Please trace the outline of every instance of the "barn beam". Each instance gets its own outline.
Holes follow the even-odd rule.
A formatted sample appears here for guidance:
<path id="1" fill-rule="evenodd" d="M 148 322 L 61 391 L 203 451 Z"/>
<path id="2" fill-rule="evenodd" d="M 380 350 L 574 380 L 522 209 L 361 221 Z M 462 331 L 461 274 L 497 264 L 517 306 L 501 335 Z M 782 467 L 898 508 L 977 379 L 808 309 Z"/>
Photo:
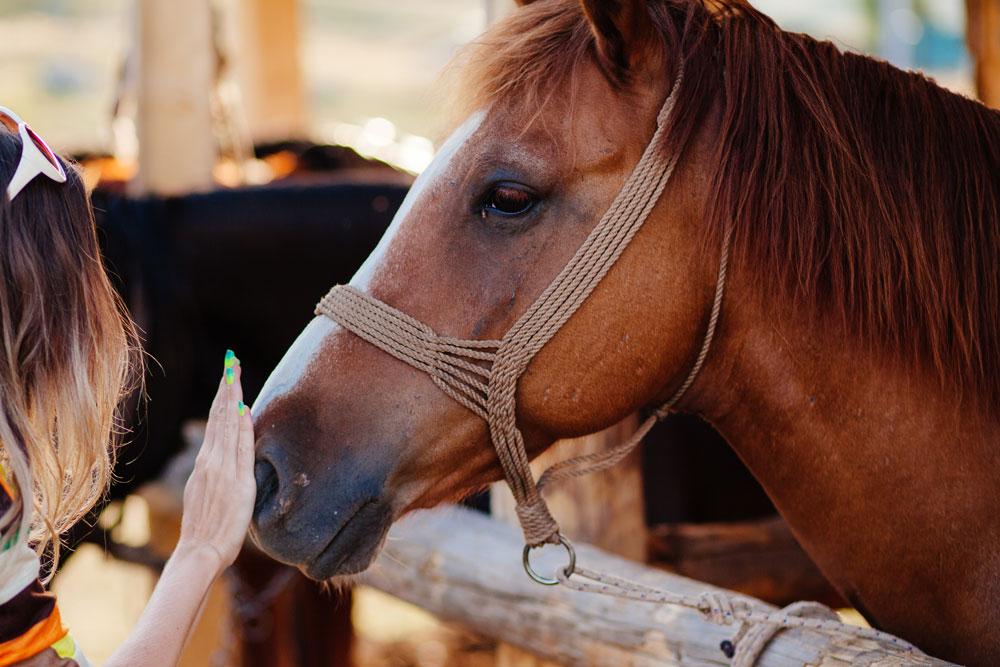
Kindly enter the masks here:
<path id="1" fill-rule="evenodd" d="M 216 59 L 212 35 L 212 18 L 209 0 L 139 0 L 137 4 L 138 101 L 137 114 L 137 131 L 139 142 L 139 171 L 135 186 L 139 193 L 175 195 L 212 189 L 217 150 L 212 123 L 211 98 L 215 83 Z"/>
<path id="2" fill-rule="evenodd" d="M 995 108 L 1000 108 L 1000 0 L 966 0 L 967 16 L 967 37 L 970 54 L 974 62 L 977 94 L 984 103 Z"/>
<path id="3" fill-rule="evenodd" d="M 627 601 L 609 596 L 575 592 L 559 586 L 547 587 L 530 582 L 521 568 L 522 536 L 517 528 L 467 509 L 449 507 L 412 514 L 391 529 L 384 551 L 364 578 L 366 583 L 485 636 L 522 647 L 543 658 L 563 664 L 627 665 L 728 666 L 730 661 L 720 650 L 720 641 L 731 638 L 735 628 L 713 624 L 696 611 L 685 608 Z M 805 664 L 829 667 L 857 664 L 942 666 L 949 663 L 834 631 L 822 632 L 797 628 L 778 633 L 760 657 L 759 667 L 800 667 Z M 670 591 L 692 595 L 719 589 L 639 564 L 578 543 L 578 561 L 588 567 Z M 775 609 L 760 601 L 761 609 Z"/>
<path id="4" fill-rule="evenodd" d="M 301 20 L 298 0 L 241 0 L 236 5 L 236 54 L 234 65 L 250 135 L 255 143 L 305 138 L 307 132 L 306 96 L 301 59 Z"/>

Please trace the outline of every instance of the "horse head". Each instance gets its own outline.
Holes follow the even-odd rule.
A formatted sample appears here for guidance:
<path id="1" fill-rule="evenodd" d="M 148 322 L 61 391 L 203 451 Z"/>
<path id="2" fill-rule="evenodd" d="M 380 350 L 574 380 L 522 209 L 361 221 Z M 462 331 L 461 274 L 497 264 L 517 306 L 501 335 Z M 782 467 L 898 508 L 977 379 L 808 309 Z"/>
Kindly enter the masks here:
<path id="1" fill-rule="evenodd" d="M 568 263 L 616 197 L 653 137 L 658 113 L 680 73 L 676 63 L 667 62 L 645 0 L 617 3 L 562 1 L 527 5 L 478 40 L 464 60 L 466 115 L 412 187 L 379 246 L 350 281 L 351 287 L 429 326 L 438 336 L 499 341 Z M 319 580 L 359 572 L 373 560 L 391 523 L 406 512 L 459 497 L 503 476 L 485 420 L 448 396 L 430 378 L 322 315 L 312 320 L 272 374 L 255 405 L 258 495 L 253 528 L 255 539 L 270 554 Z M 699 231 L 707 193 L 700 164 L 710 150 L 711 118 L 700 118 L 698 132 L 674 131 L 662 147 L 680 158 L 652 213 L 615 264 L 567 322 L 532 359 L 516 387 L 516 421 L 529 457 L 540 453 L 557 439 L 596 432 L 644 406 L 662 402 L 683 380 L 699 347 L 716 280 L 718 248 L 706 252 Z M 530 54 L 579 30 L 575 50 L 562 60 L 562 70 L 525 73 L 520 87 L 506 79 L 513 60 Z"/>

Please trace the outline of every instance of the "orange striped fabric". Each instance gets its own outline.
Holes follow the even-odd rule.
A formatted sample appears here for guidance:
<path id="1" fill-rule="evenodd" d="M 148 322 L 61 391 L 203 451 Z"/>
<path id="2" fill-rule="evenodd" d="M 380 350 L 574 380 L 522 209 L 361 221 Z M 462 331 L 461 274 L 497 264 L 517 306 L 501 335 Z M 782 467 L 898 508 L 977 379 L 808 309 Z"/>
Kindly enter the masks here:
<path id="1" fill-rule="evenodd" d="M 52 611 L 46 618 L 32 626 L 28 631 L 17 637 L 0 644 L 0 667 L 6 667 L 32 657 L 44 651 L 64 638 L 67 634 L 67 630 L 63 627 L 60 615 L 57 607 L 53 607 Z"/>
<path id="2" fill-rule="evenodd" d="M 17 575 L 5 583 L 5 595 L 0 601 L 0 667 L 86 667 L 90 665 L 64 627 L 54 598 L 37 579 L 37 557 L 26 545 L 27 536 L 16 522 L 12 530 L 0 540 L 0 560 L 7 559 L 5 573 Z M 0 512 L 6 511 L 17 497 L 17 484 L 0 464 Z M 23 589 L 11 596 L 10 588 L 24 585 Z M 27 580 L 19 583 L 16 578 L 26 574 Z M 22 566 L 26 558 L 29 566 L 26 570 Z"/>

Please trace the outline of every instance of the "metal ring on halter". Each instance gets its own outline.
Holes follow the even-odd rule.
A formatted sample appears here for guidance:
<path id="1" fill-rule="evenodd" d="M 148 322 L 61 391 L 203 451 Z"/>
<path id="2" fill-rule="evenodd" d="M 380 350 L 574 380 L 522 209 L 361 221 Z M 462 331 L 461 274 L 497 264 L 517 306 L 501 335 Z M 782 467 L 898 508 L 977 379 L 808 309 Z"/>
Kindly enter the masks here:
<path id="1" fill-rule="evenodd" d="M 538 545 L 534 546 L 526 544 L 523 550 L 523 565 L 526 572 L 531 579 L 540 584 L 551 586 L 556 585 L 560 582 L 555 578 L 544 577 L 533 570 L 530 561 L 530 553 L 533 549 L 544 545 Z M 566 539 L 562 535 L 558 535 L 559 542 L 565 549 L 568 555 L 569 561 L 563 571 L 567 577 L 573 574 L 575 570 L 576 558 L 575 550 L 571 542 Z"/>

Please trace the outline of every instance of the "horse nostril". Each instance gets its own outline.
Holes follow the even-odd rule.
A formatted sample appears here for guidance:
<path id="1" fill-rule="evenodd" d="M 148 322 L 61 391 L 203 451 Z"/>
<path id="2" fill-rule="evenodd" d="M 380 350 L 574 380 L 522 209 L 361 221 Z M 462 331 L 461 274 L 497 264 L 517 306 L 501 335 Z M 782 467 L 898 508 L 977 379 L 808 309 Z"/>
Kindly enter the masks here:
<path id="1" fill-rule="evenodd" d="M 254 471 L 255 479 L 257 488 L 254 511 L 253 513 L 255 518 L 259 518 L 263 509 L 273 504 L 273 501 L 279 490 L 279 480 L 277 472 L 275 468 L 271 462 L 265 459 L 258 459 L 255 464 Z"/>

